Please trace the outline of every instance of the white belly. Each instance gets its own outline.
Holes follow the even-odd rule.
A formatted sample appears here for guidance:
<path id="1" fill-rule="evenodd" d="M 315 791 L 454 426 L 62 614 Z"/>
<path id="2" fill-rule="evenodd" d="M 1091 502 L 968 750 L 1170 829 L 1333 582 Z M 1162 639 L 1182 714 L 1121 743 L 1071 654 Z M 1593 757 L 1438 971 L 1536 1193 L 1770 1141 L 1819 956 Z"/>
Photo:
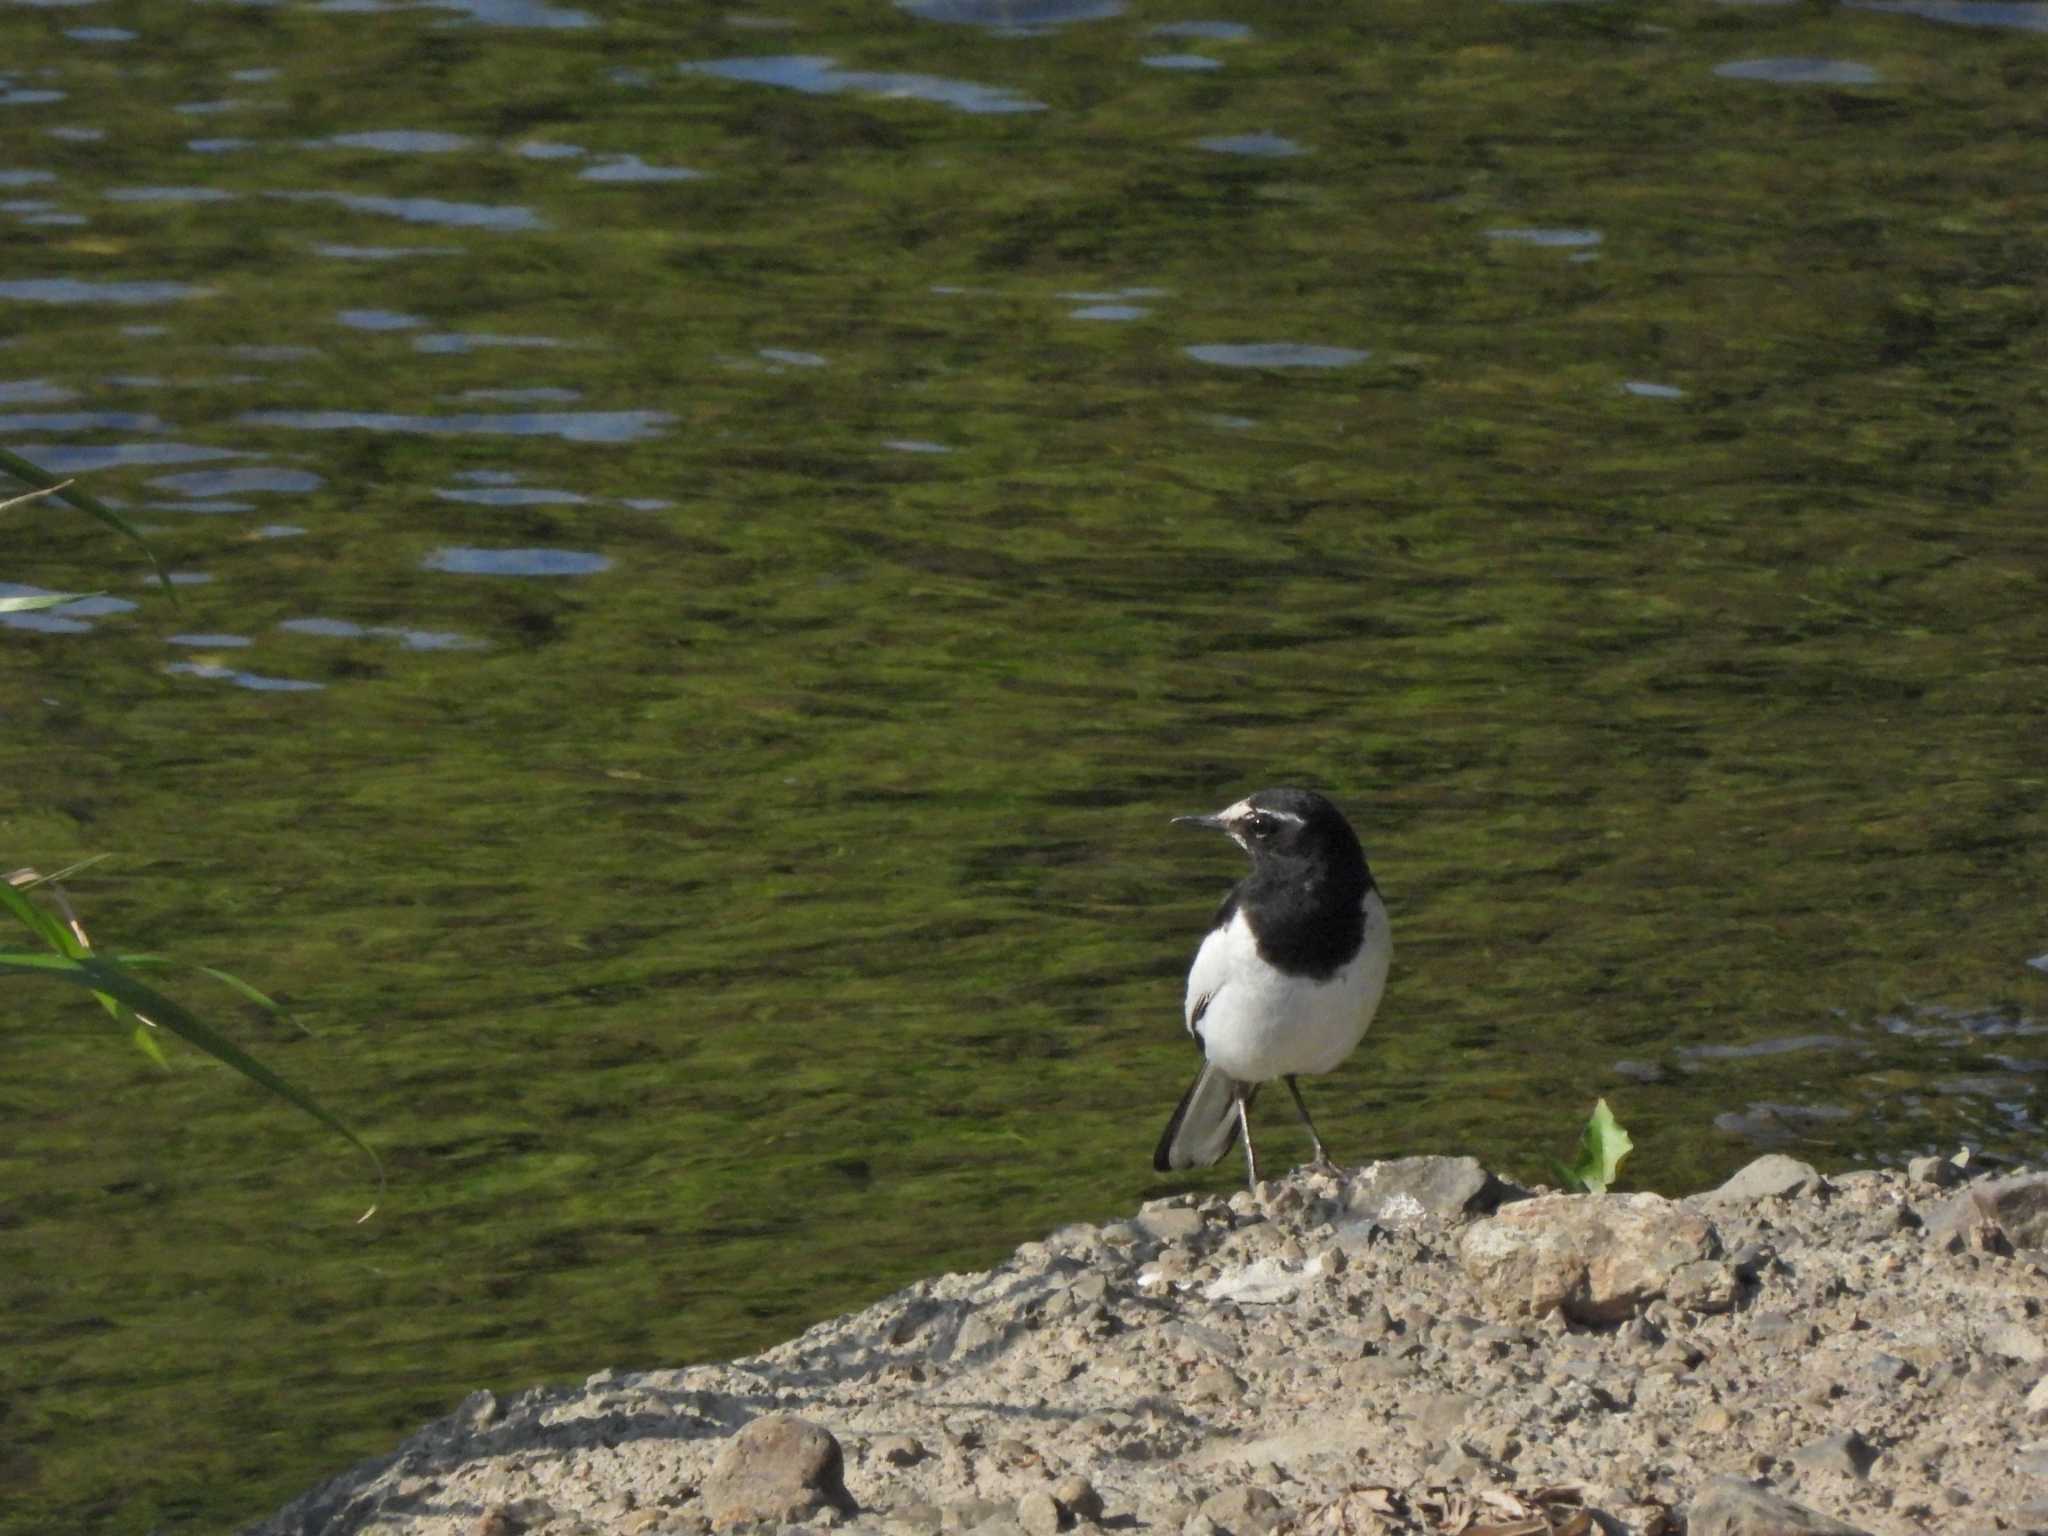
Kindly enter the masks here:
<path id="1" fill-rule="evenodd" d="M 1387 915 L 1376 889 L 1365 896 L 1365 944 L 1350 964 L 1324 981 L 1287 976 L 1259 960 L 1252 931 L 1241 912 L 1205 941 L 1189 976 L 1188 1011 L 1192 1012 L 1202 996 L 1209 996 L 1208 1007 L 1192 1026 L 1200 1032 L 1208 1062 L 1235 1080 L 1256 1083 L 1294 1074 L 1331 1072 L 1353 1051 L 1367 1031 L 1383 991 L 1392 953 Z"/>

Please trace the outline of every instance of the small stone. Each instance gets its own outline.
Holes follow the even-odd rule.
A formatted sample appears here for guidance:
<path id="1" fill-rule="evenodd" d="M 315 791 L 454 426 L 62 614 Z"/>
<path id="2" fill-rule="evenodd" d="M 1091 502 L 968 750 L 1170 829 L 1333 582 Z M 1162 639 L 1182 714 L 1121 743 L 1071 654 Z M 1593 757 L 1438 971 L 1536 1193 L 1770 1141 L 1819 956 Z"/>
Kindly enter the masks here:
<path id="1" fill-rule="evenodd" d="M 1914 1157 L 1907 1162 L 1907 1173 L 1910 1180 L 1940 1188 L 1950 1188 L 1961 1180 L 1961 1172 L 1950 1159 L 1938 1157 Z"/>
<path id="2" fill-rule="evenodd" d="M 1218 1366 L 1200 1371 L 1189 1384 L 1186 1398 L 1191 1402 L 1215 1402 L 1228 1405 L 1241 1401 L 1244 1395 L 1244 1384 L 1236 1374 L 1226 1368 Z"/>
<path id="3" fill-rule="evenodd" d="M 1824 1515 L 1784 1497 L 1741 1480 L 1725 1476 L 1711 1479 L 1692 1503 L 1685 1522 L 1686 1536 L 1869 1536 L 1866 1531 Z"/>
<path id="4" fill-rule="evenodd" d="M 1013 1511 L 1009 1506 L 985 1499 L 973 1498 L 945 1505 L 941 1512 L 941 1529 L 946 1532 L 963 1532 L 977 1529 L 997 1518 L 1008 1520 L 1013 1517 Z"/>
<path id="5" fill-rule="evenodd" d="M 488 1389 L 478 1389 L 463 1399 L 456 1412 L 457 1421 L 473 1429 L 487 1428 L 501 1417 L 502 1407 L 496 1395 Z"/>
<path id="6" fill-rule="evenodd" d="M 1987 1354 L 2028 1364 L 2039 1364 L 2048 1357 L 2048 1343 L 2034 1330 L 2015 1323 L 2008 1323 L 1991 1330 L 1984 1338 L 1983 1347 Z"/>
<path id="7" fill-rule="evenodd" d="M 892 1509 L 887 1516 L 887 1523 L 890 1528 L 904 1532 L 911 1536 L 937 1536 L 944 1528 L 943 1512 L 938 1505 L 925 1501 L 909 1501 Z"/>
<path id="8" fill-rule="evenodd" d="M 1806 1472 L 1827 1472 L 1858 1479 L 1863 1478 L 1880 1454 L 1858 1432 L 1851 1430 L 1828 1435 L 1794 1450 L 1789 1457 L 1793 1464 Z"/>
<path id="9" fill-rule="evenodd" d="M 1397 1226 L 1425 1217 L 1448 1219 L 1495 1210 L 1510 1190 L 1472 1157 L 1417 1156 L 1374 1163 L 1352 1175 L 1345 1190 L 1345 1207 L 1355 1217 L 1363 1216 Z"/>
<path id="10" fill-rule="evenodd" d="M 1555 1313 L 1572 1322 L 1599 1324 L 1620 1322 L 1664 1294 L 1674 1275 L 1686 1265 L 1717 1258 L 1722 1248 L 1714 1226 L 1695 1210 L 1652 1194 L 1549 1195 L 1510 1204 L 1466 1230 L 1458 1249 L 1463 1270 L 1496 1309 L 1543 1318 Z"/>
<path id="11" fill-rule="evenodd" d="M 791 1414 L 769 1414 L 749 1422 L 723 1445 L 700 1491 L 704 1510 L 716 1529 L 762 1522 L 789 1523 L 803 1521 L 830 1507 L 851 1514 L 856 1509 L 843 1481 L 843 1456 L 837 1440 L 825 1429 Z"/>
<path id="12" fill-rule="evenodd" d="M 922 1444 L 913 1437 L 905 1435 L 884 1435 L 876 1438 L 871 1445 L 873 1455 L 892 1466 L 909 1467 L 924 1459 L 927 1454 Z"/>
<path id="13" fill-rule="evenodd" d="M 1265 1489 L 1246 1485 L 1220 1491 L 1203 1502 L 1195 1520 L 1208 1519 L 1216 1530 L 1231 1536 L 1262 1536 L 1281 1522 L 1282 1510 L 1278 1499 Z"/>
<path id="14" fill-rule="evenodd" d="M 514 1516 L 506 1506 L 498 1505 L 485 1509 L 470 1529 L 470 1536 L 515 1536 L 525 1528 Z"/>
<path id="15" fill-rule="evenodd" d="M 1780 1153 L 1769 1153 L 1754 1160 L 1705 1197 L 1714 1201 L 1751 1202 L 1769 1198 L 1789 1198 L 1818 1193 L 1826 1188 L 1826 1182 L 1812 1165 Z"/>
<path id="16" fill-rule="evenodd" d="M 2048 1376 L 2043 1376 L 2029 1392 L 2025 1401 L 2025 1410 L 2029 1419 L 2037 1423 L 2048 1418 Z"/>
<path id="17" fill-rule="evenodd" d="M 1025 1494 L 1016 1505 L 1016 1520 L 1027 1536 L 1056 1536 L 1065 1522 L 1062 1507 L 1052 1493 L 1041 1489 Z"/>
<path id="18" fill-rule="evenodd" d="M 1201 1234 L 1206 1225 L 1201 1213 L 1189 1206 L 1161 1210 L 1145 1209 L 1136 1219 L 1136 1224 L 1148 1236 L 1161 1243 L 1167 1243 L 1187 1241 Z"/>
<path id="19" fill-rule="evenodd" d="M 1895 1385 L 1909 1379 L 1916 1374 L 1916 1369 L 1912 1363 L 1896 1355 L 1886 1352 L 1878 1352 L 1867 1359 L 1861 1367 L 1862 1375 L 1881 1386 Z"/>
<path id="20" fill-rule="evenodd" d="M 1103 1500 L 1088 1478 L 1079 1474 L 1070 1474 L 1053 1485 L 1051 1494 L 1076 1520 L 1098 1521 L 1105 1511 Z"/>

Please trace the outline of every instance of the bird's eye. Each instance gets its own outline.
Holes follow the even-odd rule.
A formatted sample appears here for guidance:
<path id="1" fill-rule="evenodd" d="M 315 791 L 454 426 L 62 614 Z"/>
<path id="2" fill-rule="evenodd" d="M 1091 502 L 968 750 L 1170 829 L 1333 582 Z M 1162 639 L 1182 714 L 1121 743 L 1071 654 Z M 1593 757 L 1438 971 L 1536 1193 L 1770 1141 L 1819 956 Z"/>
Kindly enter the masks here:
<path id="1" fill-rule="evenodd" d="M 1262 837 L 1270 834 L 1276 826 L 1274 818 L 1262 813 L 1256 813 L 1246 819 L 1246 828 L 1252 835 Z"/>

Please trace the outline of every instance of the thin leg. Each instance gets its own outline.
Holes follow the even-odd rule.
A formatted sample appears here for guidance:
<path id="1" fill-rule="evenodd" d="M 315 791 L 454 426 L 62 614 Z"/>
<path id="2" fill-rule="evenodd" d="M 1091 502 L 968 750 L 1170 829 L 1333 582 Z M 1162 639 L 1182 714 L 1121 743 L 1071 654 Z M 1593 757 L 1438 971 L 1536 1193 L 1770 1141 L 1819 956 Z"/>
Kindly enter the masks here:
<path id="1" fill-rule="evenodd" d="M 1315 1149 L 1314 1162 L 1316 1166 L 1328 1168 L 1334 1166 L 1323 1145 L 1310 1117 L 1294 1076 L 1290 1075 L 1284 1079 L 1300 1116 L 1310 1135 Z"/>
<path id="2" fill-rule="evenodd" d="M 1248 1186 L 1255 1191 L 1258 1183 L 1255 1159 L 1248 1115 L 1248 1096 L 1241 1094 L 1236 1098 L 1236 1109 L 1243 1138 L 1247 1164 Z"/>

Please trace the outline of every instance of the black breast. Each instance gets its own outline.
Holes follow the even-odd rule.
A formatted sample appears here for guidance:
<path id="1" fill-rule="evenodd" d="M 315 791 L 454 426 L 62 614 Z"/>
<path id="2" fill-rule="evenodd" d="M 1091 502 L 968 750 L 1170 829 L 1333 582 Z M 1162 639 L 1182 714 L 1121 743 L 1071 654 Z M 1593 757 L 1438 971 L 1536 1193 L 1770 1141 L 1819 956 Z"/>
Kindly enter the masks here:
<path id="1" fill-rule="evenodd" d="M 1279 865 L 1258 872 L 1240 888 L 1240 900 L 1263 958 L 1285 974 L 1328 980 L 1357 954 L 1365 933 L 1364 899 L 1373 882 L 1362 861 L 1355 870 L 1329 871 L 1316 879 L 1298 866 Z"/>

